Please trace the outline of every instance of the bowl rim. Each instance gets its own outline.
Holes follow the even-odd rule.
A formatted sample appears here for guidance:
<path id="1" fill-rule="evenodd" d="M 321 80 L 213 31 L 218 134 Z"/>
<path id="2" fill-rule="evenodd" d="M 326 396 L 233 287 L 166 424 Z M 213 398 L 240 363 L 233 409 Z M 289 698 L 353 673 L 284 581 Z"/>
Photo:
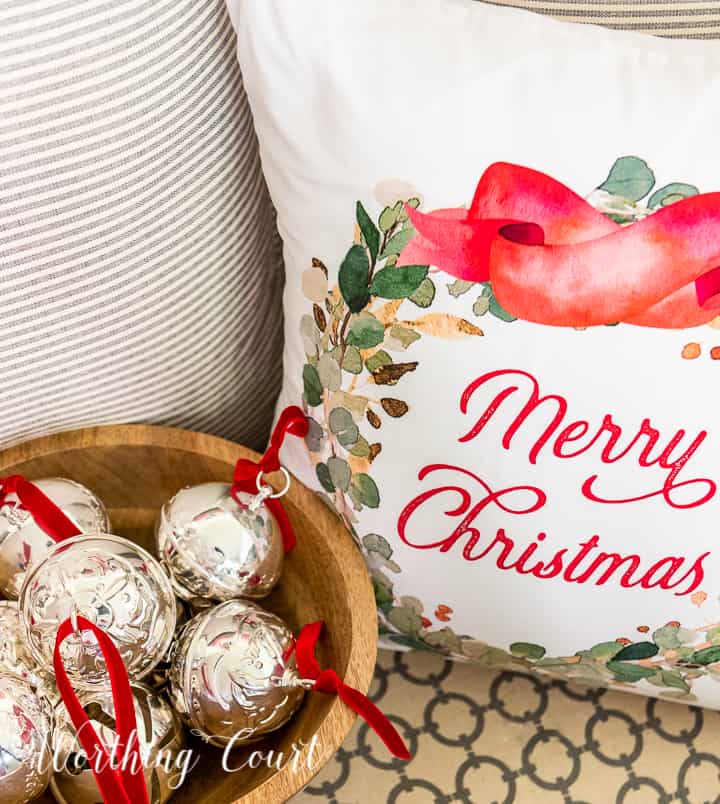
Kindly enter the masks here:
<path id="1" fill-rule="evenodd" d="M 312 518 L 322 532 L 332 531 L 332 538 L 326 539 L 326 546 L 334 555 L 349 597 L 350 630 L 347 636 L 351 645 L 345 682 L 364 693 L 368 691 L 374 672 L 378 644 L 377 613 L 370 576 L 354 539 L 337 515 L 312 491 L 294 478 L 287 497 L 295 507 L 302 510 L 312 505 Z M 253 450 L 217 436 L 178 428 L 144 424 L 108 424 L 58 432 L 10 445 L 0 450 L 0 476 L 5 474 L 5 468 L 35 460 L 58 452 L 118 446 L 148 446 L 184 451 L 233 464 L 241 457 L 257 461 L 261 456 Z M 345 739 L 356 719 L 356 714 L 336 697 L 317 731 L 316 762 L 312 768 L 303 767 L 291 775 L 293 785 L 288 785 L 288 774 L 281 772 L 272 775 L 231 804 L 267 804 L 286 801 L 304 788 L 332 757 Z"/>

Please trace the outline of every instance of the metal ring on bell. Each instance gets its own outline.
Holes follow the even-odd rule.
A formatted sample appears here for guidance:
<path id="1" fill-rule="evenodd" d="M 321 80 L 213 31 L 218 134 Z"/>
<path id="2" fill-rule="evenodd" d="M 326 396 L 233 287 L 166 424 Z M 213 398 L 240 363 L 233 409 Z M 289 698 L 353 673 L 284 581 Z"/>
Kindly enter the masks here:
<path id="1" fill-rule="evenodd" d="M 286 468 L 281 466 L 279 471 L 281 472 L 284 478 L 284 487 L 279 491 L 267 495 L 267 499 L 277 499 L 285 495 L 289 490 L 291 483 L 290 475 Z M 271 488 L 268 484 L 262 484 L 263 473 L 261 470 L 256 477 L 256 486 L 259 494 L 263 494 L 264 489 Z"/>

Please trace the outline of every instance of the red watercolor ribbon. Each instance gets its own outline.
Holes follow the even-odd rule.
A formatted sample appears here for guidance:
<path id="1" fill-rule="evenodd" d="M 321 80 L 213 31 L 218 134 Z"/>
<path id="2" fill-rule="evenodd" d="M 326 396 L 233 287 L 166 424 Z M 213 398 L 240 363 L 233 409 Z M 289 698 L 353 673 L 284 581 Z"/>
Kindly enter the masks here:
<path id="1" fill-rule="evenodd" d="M 278 471 L 281 467 L 279 453 L 285 439 L 288 434 L 304 438 L 308 431 L 308 421 L 303 411 L 297 406 L 290 406 L 283 410 L 272 433 L 267 450 L 258 463 L 248 459 L 239 459 L 235 467 L 231 494 L 237 490 L 254 495 L 258 493 L 257 480 L 259 473 L 266 474 Z M 292 525 L 279 499 L 268 499 L 264 502 L 275 517 L 280 528 L 285 552 L 289 552 L 294 548 L 296 541 Z"/>
<path id="2" fill-rule="evenodd" d="M 55 644 L 53 660 L 58 690 L 75 728 L 80 742 L 89 760 L 92 771 L 105 804 L 149 804 L 149 800 L 140 752 L 133 696 L 127 671 L 117 647 L 109 635 L 82 616 L 77 616 L 77 626 L 80 631 L 91 631 L 97 639 L 106 662 L 111 685 L 115 712 L 117 743 L 116 763 L 120 768 L 114 768 L 106 747 L 93 727 L 74 690 L 65 668 L 60 650 L 63 641 L 74 632 L 72 621 L 68 618 L 59 627 Z"/>
<path id="3" fill-rule="evenodd" d="M 366 695 L 344 683 L 333 669 L 321 670 L 315 655 L 315 648 L 324 625 L 324 621 L 318 621 L 304 627 L 298 636 L 295 647 L 298 671 L 302 678 L 314 681 L 314 690 L 325 694 L 336 695 L 348 706 L 367 722 L 380 738 L 393 756 L 408 761 L 411 756 L 403 740 L 389 720 Z"/>
<path id="4" fill-rule="evenodd" d="M 28 511 L 33 517 L 38 526 L 56 543 L 81 534 L 80 530 L 64 512 L 46 495 L 34 484 L 21 475 L 12 475 L 0 479 L 0 507 L 5 504 L 10 504 L 8 497 L 14 494 L 19 500 L 18 508 Z"/>
<path id="5" fill-rule="evenodd" d="M 705 324 L 720 313 L 720 192 L 701 194 L 671 204 L 625 227 L 615 223 L 563 184 L 538 171 L 506 163 L 494 163 L 483 173 L 469 209 L 442 209 L 426 214 L 408 207 L 407 212 L 418 233 L 403 250 L 397 265 L 429 264 L 468 282 L 490 281 L 497 301 L 516 318 L 548 325 L 581 327 L 622 322 L 646 327 L 683 328 Z"/>

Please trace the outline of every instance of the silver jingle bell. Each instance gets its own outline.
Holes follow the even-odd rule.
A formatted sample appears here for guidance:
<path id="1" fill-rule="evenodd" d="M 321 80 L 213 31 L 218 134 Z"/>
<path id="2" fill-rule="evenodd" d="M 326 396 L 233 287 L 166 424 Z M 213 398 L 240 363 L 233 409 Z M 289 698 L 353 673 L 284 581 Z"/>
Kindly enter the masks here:
<path id="1" fill-rule="evenodd" d="M 176 603 L 169 580 L 157 560 L 133 542 L 110 534 L 80 535 L 57 544 L 46 558 L 28 576 L 21 592 L 20 609 L 31 654 L 43 670 L 53 673 L 53 653 L 58 626 L 64 621 L 81 615 L 106 632 L 114 641 L 127 668 L 131 681 L 136 681 L 151 672 L 165 654 L 174 636 L 176 621 Z M 91 633 L 82 632 L 66 637 L 60 649 L 67 673 L 76 689 L 94 689 L 110 685 L 105 663 L 99 644 Z"/>
<path id="2" fill-rule="evenodd" d="M 35 695 L 29 684 L 16 676 L 0 675 L 0 801 L 9 804 L 23 804 L 40 796 L 46 788 L 52 773 L 51 732 L 52 722 L 49 704 Z"/>
<path id="3" fill-rule="evenodd" d="M 17 507 L 18 500 L 15 494 L 9 494 L 5 504 L 0 507 L 0 591 L 7 599 L 18 599 L 22 585 L 28 571 L 46 556 L 55 543 L 36 523 L 31 513 Z M 108 532 L 110 528 L 108 515 L 104 505 L 89 489 L 73 481 L 61 477 L 31 481 L 70 518 L 82 533 Z"/>
<path id="4" fill-rule="evenodd" d="M 139 746 L 145 778 L 151 804 L 162 804 L 170 798 L 182 781 L 185 740 L 182 725 L 178 717 L 163 697 L 141 684 L 132 685 Z M 65 707 L 62 703 L 55 707 L 55 727 L 52 740 L 55 773 L 50 783 L 50 789 L 59 804 L 96 804 L 101 798 L 91 767 L 102 767 L 97 757 L 87 758 Z M 82 691 L 78 697 L 97 735 L 106 747 L 116 767 L 121 766 L 125 757 L 117 748 L 117 738 L 113 697 L 110 691 Z"/>
<path id="5" fill-rule="evenodd" d="M 305 683 L 297 676 L 293 634 L 280 618 L 250 602 L 235 599 L 198 615 L 185 626 L 171 654 L 170 697 L 172 705 L 191 729 L 213 745 L 239 747 L 255 741 L 285 724 L 302 703 Z"/>
<path id="6" fill-rule="evenodd" d="M 16 676 L 27 682 L 39 696 L 46 697 L 53 705 L 59 697 L 54 676 L 41 670 L 27 647 L 25 629 L 20 614 L 17 601 L 0 601 L 0 674 L 8 674 Z"/>
<path id="7" fill-rule="evenodd" d="M 258 599 L 265 597 L 277 583 L 281 573 L 284 551 L 281 533 L 276 519 L 263 501 L 266 494 L 253 495 L 238 491 L 231 491 L 232 486 L 222 483 L 206 483 L 180 490 L 161 510 L 156 530 L 158 555 L 171 576 L 176 594 L 183 599 L 204 598 L 216 601 L 224 601 L 240 597 Z"/>

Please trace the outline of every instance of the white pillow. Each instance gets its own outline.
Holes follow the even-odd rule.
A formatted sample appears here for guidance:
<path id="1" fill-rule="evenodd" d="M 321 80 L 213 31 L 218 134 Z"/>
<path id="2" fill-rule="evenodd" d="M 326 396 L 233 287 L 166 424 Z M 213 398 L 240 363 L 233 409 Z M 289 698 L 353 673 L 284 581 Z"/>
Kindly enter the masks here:
<path id="1" fill-rule="evenodd" d="M 720 333 L 714 320 L 720 261 L 720 194 L 717 132 L 720 127 L 720 48 L 714 43 L 670 41 L 560 23 L 527 13 L 463 0 L 304 0 L 233 0 L 230 10 L 239 35 L 238 52 L 261 144 L 261 158 L 278 215 L 287 264 L 285 382 L 281 404 L 302 402 L 313 422 L 306 448 L 285 454 L 288 466 L 335 504 L 363 546 L 374 578 L 384 633 L 395 645 L 431 647 L 488 664 L 508 664 L 720 706 L 720 618 L 717 538 L 720 449 L 716 391 L 720 382 Z M 410 268 L 391 267 L 381 258 L 370 280 L 365 273 L 379 239 Z M 536 390 L 549 399 L 523 420 L 519 414 Z M 399 199 L 409 201 L 416 234 Z"/>

